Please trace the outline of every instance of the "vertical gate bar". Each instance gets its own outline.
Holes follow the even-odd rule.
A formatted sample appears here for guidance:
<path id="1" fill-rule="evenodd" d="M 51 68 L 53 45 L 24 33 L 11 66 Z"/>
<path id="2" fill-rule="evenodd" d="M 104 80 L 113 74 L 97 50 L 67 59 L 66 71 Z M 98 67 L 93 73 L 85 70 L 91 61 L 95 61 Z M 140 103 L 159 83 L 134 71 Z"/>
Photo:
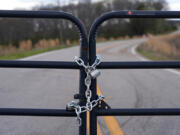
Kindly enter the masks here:
<path id="1" fill-rule="evenodd" d="M 96 113 L 97 107 L 95 107 L 90 113 L 90 135 L 97 135 L 97 118 Z M 96 58 L 96 43 L 94 39 L 96 38 L 92 39 L 89 39 L 89 63 L 91 66 L 94 62 Z M 92 94 L 92 98 L 90 99 L 95 100 L 97 97 L 97 89 L 96 84 L 97 86 L 97 79 L 93 79 L 91 85 Z M 95 36 L 94 34 L 93 36 Z"/>
<path id="2" fill-rule="evenodd" d="M 96 113 L 97 107 L 93 108 L 93 109 L 90 113 L 90 135 L 97 135 L 97 117 Z M 97 84 L 97 80 L 96 79 L 92 81 L 91 89 L 92 91 L 92 100 L 95 100 L 97 96 L 96 97 L 97 93 L 96 84 Z"/>
<path id="3" fill-rule="evenodd" d="M 86 65 L 87 65 L 88 61 L 88 44 L 86 35 L 85 34 L 83 38 L 81 38 L 80 52 L 80 56 L 82 60 L 83 60 Z M 85 96 L 86 87 L 85 83 L 86 73 L 84 69 L 85 68 L 80 68 L 80 76 L 79 89 L 79 93 L 81 96 L 82 94 L 84 98 Z M 79 135 L 86 135 L 87 131 L 87 121 L 86 116 L 87 118 L 87 113 L 85 112 L 80 115 L 80 116 L 82 120 L 82 124 L 79 128 Z M 81 106 L 85 106 L 86 104 L 86 100 L 84 99 L 80 99 L 79 105 L 80 104 Z"/>
<path id="4" fill-rule="evenodd" d="M 86 87 L 84 85 L 84 80 L 86 76 L 85 72 L 84 74 L 84 69 L 81 68 L 80 71 L 80 83 L 79 88 L 80 86 L 79 91 L 79 93 L 84 95 L 84 93 L 86 89 Z M 82 120 L 82 124 L 79 128 L 79 135 L 86 135 L 86 112 L 85 112 L 80 115 L 80 116 Z M 85 100 L 84 99 L 80 99 L 79 105 L 80 103 L 81 106 L 85 106 L 86 104 Z"/>

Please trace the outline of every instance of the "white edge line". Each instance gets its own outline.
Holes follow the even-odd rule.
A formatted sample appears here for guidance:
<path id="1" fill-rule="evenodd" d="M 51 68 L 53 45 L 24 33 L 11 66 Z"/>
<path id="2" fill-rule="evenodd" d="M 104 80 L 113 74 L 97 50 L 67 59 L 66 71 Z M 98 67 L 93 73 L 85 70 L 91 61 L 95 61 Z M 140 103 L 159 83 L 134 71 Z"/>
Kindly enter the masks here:
<path id="1" fill-rule="evenodd" d="M 135 45 L 137 46 L 133 46 L 131 49 L 131 53 L 136 56 L 136 57 L 142 61 L 152 61 L 149 59 L 147 59 L 138 54 L 137 55 L 136 48 L 140 45 Z M 180 72 L 176 70 L 172 69 L 165 69 L 163 70 L 168 71 L 177 75 L 180 75 Z"/>
<path id="2" fill-rule="evenodd" d="M 45 56 L 50 55 L 56 52 L 67 49 L 75 47 L 78 47 L 76 46 L 71 46 L 73 47 L 69 47 L 61 49 L 54 50 L 47 52 L 42 53 L 30 56 L 24 58 L 18 59 L 21 60 L 30 60 L 34 59 Z"/>
<path id="3" fill-rule="evenodd" d="M 143 57 L 139 55 L 136 51 L 136 48 L 140 45 L 136 45 L 131 48 L 131 53 L 136 56 L 136 57 L 142 61 L 150 61 L 150 60 Z"/>
<path id="4" fill-rule="evenodd" d="M 50 55 L 50 54 L 55 52 L 60 50 L 55 50 L 53 51 L 47 52 L 39 54 L 32 56 L 31 56 L 24 58 L 18 60 L 30 60 L 35 59 L 39 57 L 44 57 L 42 56 Z"/>
<path id="5" fill-rule="evenodd" d="M 48 52 L 40 54 L 39 54 L 32 56 L 31 56 L 24 58 L 18 60 L 30 60 L 40 57 L 48 55 L 52 53 L 53 52 Z"/>

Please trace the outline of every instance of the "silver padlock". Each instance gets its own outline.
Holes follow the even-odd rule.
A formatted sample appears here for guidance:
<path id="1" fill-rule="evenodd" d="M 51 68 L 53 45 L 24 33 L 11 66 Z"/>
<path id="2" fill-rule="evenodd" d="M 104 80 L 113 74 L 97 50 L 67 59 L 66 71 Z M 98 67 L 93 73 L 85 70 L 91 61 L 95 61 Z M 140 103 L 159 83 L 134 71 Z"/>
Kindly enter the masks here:
<path id="1" fill-rule="evenodd" d="M 94 71 L 93 69 L 90 73 L 90 76 L 94 79 L 98 77 L 100 75 L 100 71 L 96 69 Z"/>
<path id="2" fill-rule="evenodd" d="M 73 101 L 72 101 L 66 105 L 66 110 L 69 111 L 74 111 L 75 110 L 75 106 L 79 105 L 78 104 L 77 102 Z"/>

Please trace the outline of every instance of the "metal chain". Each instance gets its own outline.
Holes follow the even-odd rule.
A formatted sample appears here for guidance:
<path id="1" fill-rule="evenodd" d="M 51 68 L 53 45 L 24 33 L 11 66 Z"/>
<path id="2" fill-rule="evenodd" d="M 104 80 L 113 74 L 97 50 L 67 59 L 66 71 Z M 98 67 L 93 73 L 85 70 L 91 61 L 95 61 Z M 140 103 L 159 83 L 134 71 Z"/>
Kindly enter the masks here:
<path id="1" fill-rule="evenodd" d="M 68 104 L 68 107 L 74 109 L 76 113 L 77 117 L 77 119 L 76 117 L 79 126 L 81 126 L 82 122 L 80 121 L 82 121 L 80 115 L 82 113 L 88 111 L 92 111 L 93 108 L 96 107 L 99 101 L 104 99 L 105 98 L 101 95 L 98 96 L 98 99 L 91 101 L 92 93 L 91 88 L 90 90 L 91 83 L 91 79 L 93 78 L 91 75 L 91 72 L 96 70 L 96 66 L 100 64 L 101 63 L 101 59 L 100 56 L 97 56 L 95 61 L 92 66 L 85 65 L 84 61 L 80 58 L 76 56 L 75 58 L 75 62 L 80 66 L 84 67 L 86 73 L 85 84 L 87 88 L 85 94 L 85 96 L 87 100 L 86 106 L 81 106 L 76 103 L 77 102 L 72 101 L 72 102 Z M 95 78 L 101 73 L 97 74 L 98 75 L 94 77 L 94 78 Z"/>
<path id="2" fill-rule="evenodd" d="M 87 103 L 86 106 L 81 106 L 76 103 L 77 102 L 72 101 L 72 102 L 68 104 L 68 107 L 70 107 L 75 110 L 75 112 L 77 116 L 76 120 L 77 118 L 77 122 L 78 126 L 81 126 L 82 122 L 80 115 L 82 113 L 89 111 L 88 108 Z M 104 99 L 104 96 L 100 95 L 99 95 L 97 99 L 92 101 L 89 103 L 92 107 L 92 109 L 98 105 L 98 102 Z"/>
<path id="3" fill-rule="evenodd" d="M 81 121 L 80 114 L 84 112 L 88 111 L 87 105 L 85 106 L 80 106 L 78 105 L 75 109 L 76 115 L 77 113 L 77 119 L 80 127 L 81 124 Z M 93 108 L 97 106 L 99 101 L 100 101 L 104 99 L 104 96 L 100 95 L 99 94 L 98 99 L 91 101 L 90 103 L 92 107 Z"/>
<path id="4" fill-rule="evenodd" d="M 85 84 L 87 88 L 85 94 L 87 101 L 86 106 L 88 111 L 92 111 L 93 107 L 91 101 L 90 102 L 92 95 L 92 91 L 90 89 L 92 76 L 90 75 L 91 71 L 96 69 L 96 66 L 100 64 L 101 63 L 101 59 L 99 55 L 95 57 L 97 58 L 96 59 L 92 66 L 86 66 L 81 58 L 77 57 L 75 57 L 75 60 L 77 64 L 84 67 L 85 68 L 86 76 L 85 80 Z"/>

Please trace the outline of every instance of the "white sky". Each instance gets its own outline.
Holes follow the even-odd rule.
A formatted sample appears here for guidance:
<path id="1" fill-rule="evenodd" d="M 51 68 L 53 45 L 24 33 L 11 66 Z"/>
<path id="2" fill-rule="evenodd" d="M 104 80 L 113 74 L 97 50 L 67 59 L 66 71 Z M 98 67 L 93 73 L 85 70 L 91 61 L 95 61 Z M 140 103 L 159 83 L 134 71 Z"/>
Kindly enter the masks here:
<path id="1" fill-rule="evenodd" d="M 36 5 L 40 5 L 50 3 L 52 3 L 58 0 L 0 0 L 0 9 L 10 9 L 10 10 L 18 8 L 23 9 L 29 9 L 34 6 Z M 180 0 L 167 0 L 169 4 L 170 10 L 180 10 Z M 65 4 L 69 2 L 67 1 L 72 1 L 70 0 L 60 0 L 61 2 Z"/>
<path id="2" fill-rule="evenodd" d="M 180 10 L 180 0 L 167 0 L 169 4 L 170 9 L 173 10 Z"/>

